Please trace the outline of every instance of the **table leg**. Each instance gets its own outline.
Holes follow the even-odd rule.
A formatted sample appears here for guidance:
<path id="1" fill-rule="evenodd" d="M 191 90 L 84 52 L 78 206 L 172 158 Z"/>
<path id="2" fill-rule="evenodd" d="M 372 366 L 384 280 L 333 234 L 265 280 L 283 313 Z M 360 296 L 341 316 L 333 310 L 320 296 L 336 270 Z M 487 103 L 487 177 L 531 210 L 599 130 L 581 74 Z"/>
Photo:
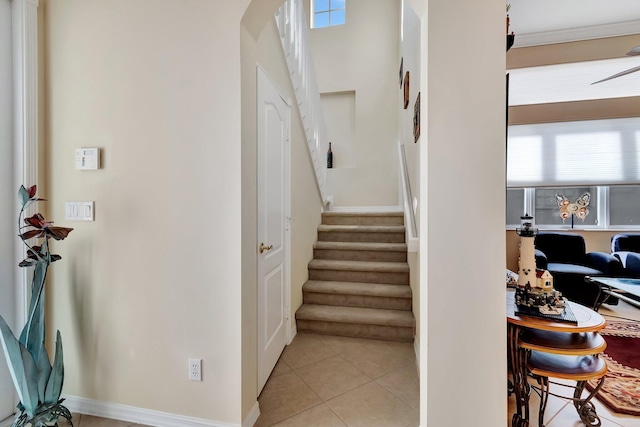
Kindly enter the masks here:
<path id="1" fill-rule="evenodd" d="M 540 403 L 538 425 L 540 427 L 544 427 L 543 421 L 549 394 L 550 391 L 549 386 L 549 381 L 548 377 L 538 377 L 538 381 L 540 385 Z"/>
<path id="2" fill-rule="evenodd" d="M 516 405 L 516 412 L 513 416 L 511 426 L 514 427 L 528 427 L 529 423 L 529 385 L 527 379 L 527 351 L 518 347 L 518 340 L 521 330 L 520 326 L 508 324 L 508 357 L 513 385 L 513 391 L 515 395 Z"/>
<path id="3" fill-rule="evenodd" d="M 585 400 L 581 398 L 582 393 L 586 385 L 586 381 L 578 381 L 574 393 L 574 405 L 581 419 L 586 426 L 590 426 L 597 427 L 601 426 L 601 421 L 597 415 L 595 406 L 589 401 L 598 393 L 604 382 L 604 375 L 599 381 L 597 386 L 591 392 Z"/>

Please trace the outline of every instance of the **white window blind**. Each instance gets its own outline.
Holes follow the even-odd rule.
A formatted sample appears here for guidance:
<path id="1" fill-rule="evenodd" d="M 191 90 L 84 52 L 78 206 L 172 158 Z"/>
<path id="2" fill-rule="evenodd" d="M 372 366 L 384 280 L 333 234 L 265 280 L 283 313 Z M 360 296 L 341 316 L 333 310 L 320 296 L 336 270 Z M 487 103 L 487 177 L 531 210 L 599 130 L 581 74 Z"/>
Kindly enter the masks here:
<path id="1" fill-rule="evenodd" d="M 517 187 L 542 187 L 640 184 L 640 117 L 619 119 L 596 120 L 509 126 L 508 132 L 507 155 L 507 186 L 512 188 Z"/>

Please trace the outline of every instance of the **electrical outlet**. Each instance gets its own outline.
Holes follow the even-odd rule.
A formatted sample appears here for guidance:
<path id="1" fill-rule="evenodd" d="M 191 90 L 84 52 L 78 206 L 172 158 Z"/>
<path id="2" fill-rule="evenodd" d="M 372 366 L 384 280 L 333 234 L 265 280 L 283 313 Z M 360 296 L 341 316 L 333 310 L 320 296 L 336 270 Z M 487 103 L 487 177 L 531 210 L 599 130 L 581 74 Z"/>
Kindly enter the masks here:
<path id="1" fill-rule="evenodd" d="M 189 379 L 192 381 L 202 381 L 201 362 L 203 361 L 200 359 L 189 359 Z"/>

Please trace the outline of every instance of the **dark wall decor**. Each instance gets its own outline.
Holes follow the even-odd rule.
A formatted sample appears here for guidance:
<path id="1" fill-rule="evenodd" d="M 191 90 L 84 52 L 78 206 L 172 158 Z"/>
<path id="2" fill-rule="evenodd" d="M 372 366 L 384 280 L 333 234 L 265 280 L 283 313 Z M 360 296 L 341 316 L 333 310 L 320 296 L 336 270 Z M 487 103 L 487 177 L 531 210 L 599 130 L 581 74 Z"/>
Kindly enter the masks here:
<path id="1" fill-rule="evenodd" d="M 420 93 L 419 91 L 416 101 L 414 105 L 413 129 L 414 135 L 414 143 L 418 143 L 417 142 L 420 136 L 420 102 L 421 96 L 420 98 Z"/>
<path id="2" fill-rule="evenodd" d="M 407 109 L 409 104 L 409 98 L 410 90 L 409 85 L 410 75 L 409 71 L 407 71 L 404 78 L 404 109 Z"/>
<path id="3" fill-rule="evenodd" d="M 399 83 L 401 89 L 403 85 L 403 58 L 401 58 L 401 62 L 399 70 Z"/>

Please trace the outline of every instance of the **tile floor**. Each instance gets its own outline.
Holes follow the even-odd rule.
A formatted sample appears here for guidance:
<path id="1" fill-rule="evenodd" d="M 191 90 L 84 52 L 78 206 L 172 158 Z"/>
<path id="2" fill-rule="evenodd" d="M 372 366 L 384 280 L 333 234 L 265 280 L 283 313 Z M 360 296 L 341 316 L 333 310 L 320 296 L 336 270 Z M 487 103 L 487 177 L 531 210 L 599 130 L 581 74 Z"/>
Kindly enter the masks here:
<path id="1" fill-rule="evenodd" d="M 133 426 L 140 427 L 150 427 L 125 421 L 120 421 L 87 415 L 74 413 L 72 415 L 73 427 L 129 427 Z M 62 419 L 59 423 L 59 427 L 70 427 L 71 425 L 66 419 Z"/>
<path id="2" fill-rule="evenodd" d="M 306 334 L 298 334 L 293 341 L 285 350 L 259 398 L 261 414 L 255 427 L 345 427 L 358 426 L 377 427 L 413 427 L 419 425 L 419 383 L 412 344 Z M 550 396 L 546 410 L 544 422 L 546 427 L 578 427 L 583 426 L 572 404 L 558 397 Z M 603 427 L 640 427 L 640 418 L 618 414 L 610 411 L 595 398 L 594 402 Z M 78 414 L 74 414 L 74 427 L 148 427 L 137 424 Z M 621 301 L 618 306 L 603 306 L 600 312 L 604 315 L 640 320 L 640 310 Z M 539 399 L 536 393 L 531 393 L 531 426 L 537 425 Z M 514 397 L 508 397 L 507 427 L 515 410 Z M 552 385 L 552 392 L 566 395 L 572 392 L 568 388 Z M 67 423 L 61 423 L 60 427 L 68 427 Z"/>
<path id="3" fill-rule="evenodd" d="M 543 424 L 547 427 L 577 427 L 584 426 L 579 417 L 572 403 L 557 397 L 549 396 Z M 601 427 L 640 427 L 640 417 L 618 414 L 611 411 L 594 397 L 592 401 L 601 420 Z M 640 309 L 620 301 L 619 306 L 611 306 L 603 305 L 599 312 L 605 316 L 613 316 L 640 321 Z M 536 393 L 532 391 L 530 405 L 530 426 L 537 426 L 540 400 Z M 572 390 L 563 386 L 551 385 L 550 389 L 552 393 L 568 396 L 572 395 Z M 511 396 L 508 400 L 507 426 L 509 424 L 515 410 L 515 397 Z M 575 385 L 575 382 L 566 381 L 561 382 L 567 385 Z M 586 390 L 583 395 L 588 396 Z M 530 382 L 535 385 L 535 380 Z"/>
<path id="4" fill-rule="evenodd" d="M 258 399 L 261 413 L 255 427 L 300 427 L 304 426 L 329 427 L 411 427 L 419 425 L 419 381 L 417 373 L 413 344 L 309 334 L 298 334 L 286 348 Z"/>

